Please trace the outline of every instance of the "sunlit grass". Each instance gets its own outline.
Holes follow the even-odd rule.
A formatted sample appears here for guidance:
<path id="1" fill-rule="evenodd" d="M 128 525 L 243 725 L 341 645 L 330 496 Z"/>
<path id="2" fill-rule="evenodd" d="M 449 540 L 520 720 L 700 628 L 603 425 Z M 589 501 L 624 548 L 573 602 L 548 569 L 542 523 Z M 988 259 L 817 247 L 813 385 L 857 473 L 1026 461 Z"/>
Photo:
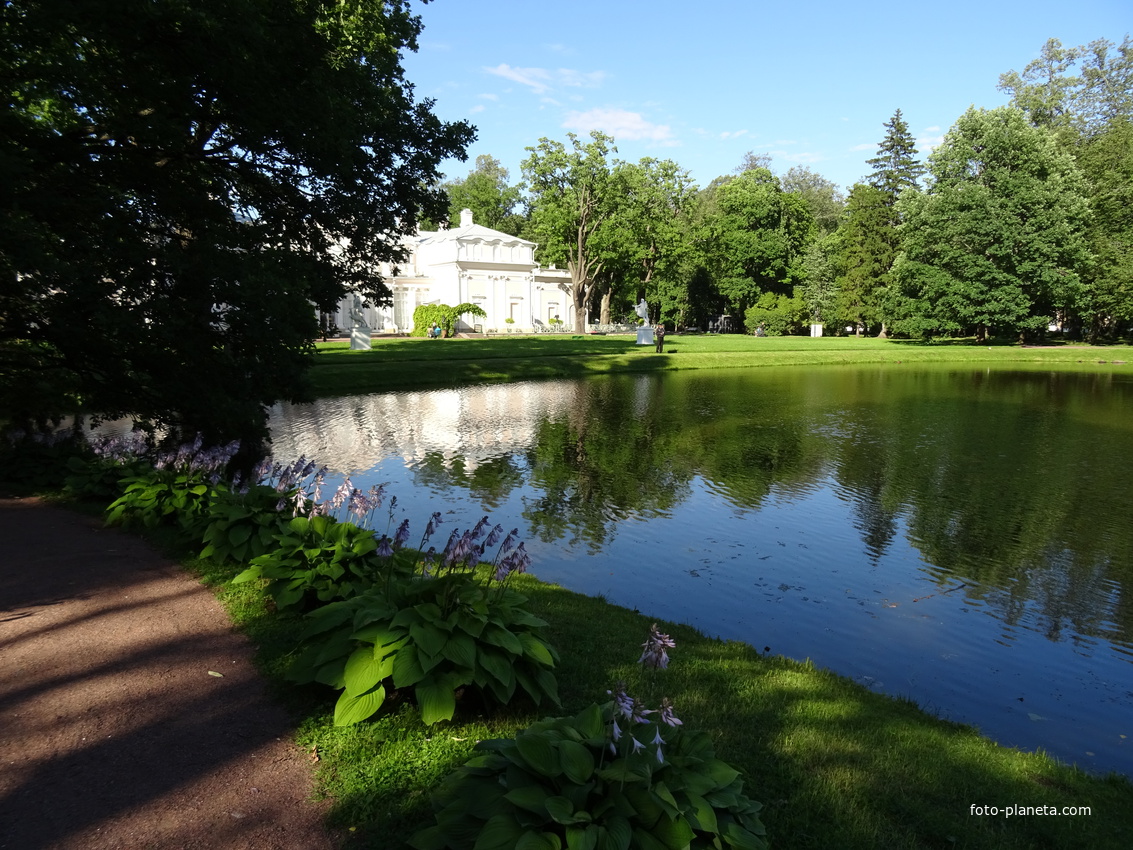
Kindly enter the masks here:
<path id="1" fill-rule="evenodd" d="M 318 762 L 320 793 L 332 799 L 332 823 L 346 831 L 357 848 L 400 848 L 415 831 L 430 822 L 429 793 L 444 776 L 471 756 L 476 740 L 510 735 L 546 714 L 571 713 L 606 697 L 606 689 L 623 679 L 636 694 L 671 697 L 686 725 L 710 732 L 720 756 L 745 774 L 745 793 L 764 804 L 764 820 L 775 848 L 1122 848 L 1133 845 L 1133 788 L 1124 778 L 1096 778 L 1044 756 L 997 746 L 969 727 L 934 718 L 907 701 L 883 696 L 811 664 L 763 654 L 746 644 L 709 639 L 687 626 L 661 622 L 677 643 L 669 669 L 647 679 L 635 663 L 651 617 L 523 576 L 518 584 L 534 613 L 550 622 L 549 636 L 563 658 L 557 671 L 563 709 L 525 704 L 494 713 L 473 702 L 463 702 L 454 721 L 426 728 L 405 696 L 393 698 L 374 720 L 346 729 L 332 727 L 333 692 L 326 688 L 290 686 L 280 680 L 296 641 L 297 619 L 272 614 L 250 586 L 225 587 L 221 592 L 235 619 L 261 646 L 261 662 L 298 717 L 298 741 Z M 971 805 L 1091 806 L 1091 816 L 1010 818 L 970 815 Z M 198 562 L 210 582 L 220 586 L 233 571 Z"/>
<path id="2" fill-rule="evenodd" d="M 350 351 L 346 342 L 323 343 L 310 374 L 314 394 L 321 397 L 366 393 L 418 387 L 696 369 L 752 368 L 789 365 L 884 364 L 894 366 L 916 363 L 982 363 L 1055 368 L 1127 368 L 1130 351 L 1127 346 L 1080 346 L 1026 347 L 1015 345 L 976 346 L 969 341 L 951 341 L 929 344 L 855 337 L 756 337 L 737 335 L 669 335 L 663 355 L 655 352 L 652 346 L 637 346 L 630 336 L 545 336 L 434 340 L 407 338 L 376 340 L 371 351 Z"/>

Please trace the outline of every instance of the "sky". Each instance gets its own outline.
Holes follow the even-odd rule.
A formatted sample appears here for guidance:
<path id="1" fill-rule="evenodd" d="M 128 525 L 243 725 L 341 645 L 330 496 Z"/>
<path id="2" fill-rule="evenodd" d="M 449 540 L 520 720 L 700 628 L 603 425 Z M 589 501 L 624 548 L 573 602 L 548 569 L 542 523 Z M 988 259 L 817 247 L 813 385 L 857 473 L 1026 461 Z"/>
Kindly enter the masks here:
<path id="1" fill-rule="evenodd" d="M 872 172 L 866 161 L 876 155 L 887 122 L 899 108 L 925 156 L 969 107 L 993 108 L 1007 104 L 1009 97 L 996 89 L 1001 73 L 1023 70 L 1051 37 L 1070 47 L 1104 38 L 1118 45 L 1133 29 L 1133 0 L 967 0 L 858 3 L 798 0 L 792 3 L 649 0 L 570 0 L 560 3 L 519 0 L 435 0 L 414 6 L 424 25 L 417 52 L 404 55 L 403 65 L 417 99 L 434 99 L 434 112 L 445 121 L 466 120 L 477 126 L 478 138 L 468 149 L 468 161 L 447 160 L 441 167 L 448 178 L 466 177 L 481 153 L 500 159 L 514 184 L 521 179 L 521 162 L 542 137 L 565 142 L 570 131 L 584 139 L 596 128 L 615 137 L 618 159 L 636 162 L 642 158 L 671 159 L 688 171 L 698 186 L 735 171 L 747 151 L 772 155 L 771 169 L 779 174 L 803 164 L 845 189 Z"/>

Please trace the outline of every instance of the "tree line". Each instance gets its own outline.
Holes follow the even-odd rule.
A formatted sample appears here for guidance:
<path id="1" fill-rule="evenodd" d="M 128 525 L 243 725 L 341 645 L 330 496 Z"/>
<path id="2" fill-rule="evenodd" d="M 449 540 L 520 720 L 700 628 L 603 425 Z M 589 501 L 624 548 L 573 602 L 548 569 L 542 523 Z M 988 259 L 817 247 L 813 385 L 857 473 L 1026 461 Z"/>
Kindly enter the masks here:
<path id="1" fill-rule="evenodd" d="M 675 161 L 646 158 L 635 163 L 618 160 L 614 139 L 600 132 L 529 146 L 518 184 L 492 156 L 480 156 L 468 177 L 443 182 L 454 224 L 465 207 L 484 225 L 539 242 L 541 260 L 569 269 L 578 332 L 585 318 L 607 324 L 643 296 L 656 307 L 656 318 L 678 327 L 705 327 L 714 316 L 727 314 L 771 334 L 799 333 L 817 321 L 829 332 L 909 337 L 958 336 L 1039 339 L 1052 328 L 1072 338 L 1094 341 L 1127 337 L 1133 330 L 1133 53 L 1128 35 L 1120 46 L 1103 39 L 1068 49 L 1052 38 L 1023 72 L 1005 72 L 998 83 L 1012 98 L 1005 108 L 967 110 L 923 162 L 900 108 L 888 119 L 868 176 L 844 193 L 832 182 L 804 165 L 773 174 L 769 156 L 749 153 L 736 171 L 699 188 Z"/>
<path id="2" fill-rule="evenodd" d="M 967 112 L 924 164 L 899 111 L 890 119 L 870 176 L 847 193 L 807 167 L 774 174 L 767 157 L 750 154 L 736 171 L 699 188 L 673 160 L 620 161 L 610 136 L 543 140 L 528 150 L 519 185 L 489 156 L 466 178 L 442 183 L 441 161 L 464 158 L 476 128 L 436 118 L 431 100 L 416 100 L 401 67 L 401 52 L 415 49 L 422 25 L 409 0 L 282 0 L 267 4 L 250 0 L 153 0 L 144 4 L 8 0 L 0 5 L 0 86 L 8 97 L 0 116 L 0 431 L 49 429 L 69 412 L 132 417 L 173 442 L 200 433 L 210 443 L 239 437 L 255 448 L 266 438 L 266 407 L 278 400 L 302 400 L 318 330 L 315 309 L 329 310 L 350 291 L 382 304 L 392 297 L 378 267 L 402 261 L 401 238 L 468 206 L 482 224 L 537 240 L 543 261 L 569 268 L 576 316 L 606 322 L 629 315 L 629 305 L 644 295 L 670 325 L 700 327 L 724 312 L 774 333 L 794 333 L 809 322 L 903 335 L 1040 333 L 1049 320 L 1091 340 L 1125 334 L 1133 317 L 1131 42 L 1065 49 L 1053 40 L 1024 72 L 1003 75 L 1012 107 Z"/>

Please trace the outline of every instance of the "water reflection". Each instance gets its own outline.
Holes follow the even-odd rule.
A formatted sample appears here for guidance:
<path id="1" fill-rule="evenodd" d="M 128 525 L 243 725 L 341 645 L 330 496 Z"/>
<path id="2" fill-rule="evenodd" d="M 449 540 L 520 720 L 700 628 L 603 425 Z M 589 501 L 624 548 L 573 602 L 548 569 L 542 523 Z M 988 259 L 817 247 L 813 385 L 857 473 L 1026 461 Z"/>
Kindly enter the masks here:
<path id="1" fill-rule="evenodd" d="M 875 368 L 672 374 L 597 381 L 534 383 L 346 398 L 276 411 L 272 424 L 277 457 L 315 457 L 360 480 L 388 480 L 413 519 L 442 506 L 473 521 L 482 512 L 527 531 L 540 576 L 586 592 L 603 592 L 616 602 L 819 663 L 972 724 L 1008 744 L 1044 748 L 1075 762 L 1133 773 L 1133 756 L 1124 745 L 1133 690 L 1132 531 L 1129 524 L 1133 383 L 1119 375 Z"/>

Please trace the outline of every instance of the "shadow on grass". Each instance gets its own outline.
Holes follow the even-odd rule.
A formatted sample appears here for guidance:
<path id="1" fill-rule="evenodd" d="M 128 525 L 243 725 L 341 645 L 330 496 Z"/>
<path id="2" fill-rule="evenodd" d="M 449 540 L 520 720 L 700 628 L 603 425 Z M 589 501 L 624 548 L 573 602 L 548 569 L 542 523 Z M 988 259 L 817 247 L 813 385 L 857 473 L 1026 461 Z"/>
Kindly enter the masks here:
<path id="1" fill-rule="evenodd" d="M 432 786 L 465 760 L 475 739 L 511 734 L 544 714 L 573 714 L 590 703 L 606 701 L 606 689 L 621 679 L 651 704 L 664 695 L 672 698 L 686 726 L 711 732 L 718 756 L 745 773 L 745 794 L 764 803 L 763 818 L 774 848 L 999 848 L 1126 847 L 1133 841 L 1133 789 L 1123 778 L 1096 779 L 1044 757 L 998 747 L 969 728 L 927 715 L 910 702 L 876 694 L 830 672 L 779 657 L 763 656 L 748 645 L 705 638 L 689 626 L 659 624 L 677 640 L 670 667 L 648 682 L 634 662 L 651 620 L 640 614 L 552 586 L 521 582 L 533 612 L 551 622 L 551 638 L 563 657 L 557 672 L 563 703 L 562 711 L 514 710 L 491 717 L 468 717 L 427 730 L 405 712 L 342 734 L 342 748 L 361 750 L 370 775 L 338 797 L 336 823 L 357 829 L 359 847 L 397 847 L 433 819 L 427 796 Z M 971 806 L 1091 806 L 1091 816 L 973 816 Z"/>

